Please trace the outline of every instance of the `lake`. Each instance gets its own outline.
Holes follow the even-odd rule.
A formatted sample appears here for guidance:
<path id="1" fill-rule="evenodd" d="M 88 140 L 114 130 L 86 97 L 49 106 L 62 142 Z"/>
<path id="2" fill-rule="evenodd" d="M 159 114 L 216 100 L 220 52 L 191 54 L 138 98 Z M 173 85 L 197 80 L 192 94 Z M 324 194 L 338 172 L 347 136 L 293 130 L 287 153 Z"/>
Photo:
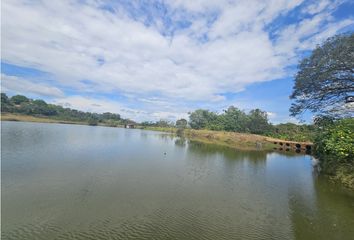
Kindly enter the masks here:
<path id="1" fill-rule="evenodd" d="M 3 240 L 18 239 L 28 240 L 75 239 L 188 239 L 312 239 L 354 239 L 354 193 L 346 190 L 317 175 L 312 166 L 311 156 L 292 153 L 244 151 L 185 140 L 164 133 L 134 129 L 127 129 L 73 125 L 13 122 L 2 122 L 1 144 L 2 150 L 2 216 L 1 223 Z"/>

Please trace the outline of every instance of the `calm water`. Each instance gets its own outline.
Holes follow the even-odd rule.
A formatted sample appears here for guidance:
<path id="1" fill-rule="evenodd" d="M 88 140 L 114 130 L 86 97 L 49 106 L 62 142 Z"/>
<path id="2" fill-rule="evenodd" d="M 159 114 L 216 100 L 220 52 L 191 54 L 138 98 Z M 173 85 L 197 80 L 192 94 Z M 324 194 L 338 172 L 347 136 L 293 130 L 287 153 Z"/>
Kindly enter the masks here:
<path id="1" fill-rule="evenodd" d="M 9 122 L 2 122 L 2 239 L 46 240 L 59 239 L 212 239 L 354 239 L 354 194 L 317 177 L 312 168 L 310 156 L 260 152 L 249 152 L 185 141 L 162 133 L 140 130 L 53 124 Z"/>

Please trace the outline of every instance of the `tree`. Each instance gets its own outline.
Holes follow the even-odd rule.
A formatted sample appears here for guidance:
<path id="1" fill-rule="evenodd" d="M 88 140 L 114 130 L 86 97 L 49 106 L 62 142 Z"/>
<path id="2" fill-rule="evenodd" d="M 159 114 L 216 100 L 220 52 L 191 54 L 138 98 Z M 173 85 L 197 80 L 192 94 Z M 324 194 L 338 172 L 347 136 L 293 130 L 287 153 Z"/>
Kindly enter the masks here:
<path id="1" fill-rule="evenodd" d="M 115 120 L 119 121 L 121 119 L 119 114 L 109 113 L 111 112 L 106 112 L 102 114 L 102 118 L 108 120 Z"/>
<path id="2" fill-rule="evenodd" d="M 172 123 L 167 120 L 160 119 L 160 120 L 156 122 L 156 126 L 161 127 L 169 127 L 173 126 L 173 123 Z"/>
<path id="3" fill-rule="evenodd" d="M 1 102 L 2 104 L 7 103 L 9 103 L 9 99 L 7 95 L 5 93 L 1 93 Z"/>
<path id="4" fill-rule="evenodd" d="M 230 106 L 224 113 L 224 130 L 229 131 L 245 132 L 247 127 L 246 126 L 248 119 L 246 113 L 235 107 L 234 106 Z"/>
<path id="5" fill-rule="evenodd" d="M 354 150 L 353 146 L 354 142 L 354 118 L 343 119 L 337 120 L 331 124 L 325 125 L 317 135 L 314 142 L 315 146 L 314 153 L 316 157 L 320 159 L 321 171 L 328 174 L 332 175 L 332 179 L 338 180 L 350 188 L 354 189 Z"/>
<path id="6" fill-rule="evenodd" d="M 259 109 L 254 109 L 249 112 L 249 118 L 248 129 L 249 129 L 251 133 L 257 134 L 261 134 L 265 133 L 270 130 L 271 126 L 268 121 L 268 116 L 267 112 L 263 111 Z"/>
<path id="7" fill-rule="evenodd" d="M 1 93 L 1 112 L 10 112 L 12 107 L 8 97 L 5 93 Z"/>
<path id="8" fill-rule="evenodd" d="M 310 56 L 302 60 L 298 67 L 298 72 L 295 78 L 295 85 L 293 88 L 293 94 L 289 97 L 295 101 L 290 108 L 291 116 L 298 116 L 307 110 L 317 114 L 340 117 L 354 113 L 353 105 L 347 104 L 345 102 L 346 97 L 354 93 L 354 34 L 344 34 L 335 36 L 326 40 L 321 46 L 317 46 Z"/>
<path id="9" fill-rule="evenodd" d="M 26 97 L 22 95 L 16 95 L 12 97 L 11 98 L 11 102 L 17 105 L 25 102 L 29 102 L 29 99 Z"/>
<path id="10" fill-rule="evenodd" d="M 180 129 L 183 129 L 187 127 L 187 120 L 185 119 L 180 119 L 176 121 L 176 127 Z"/>
<path id="11" fill-rule="evenodd" d="M 91 126 L 97 126 L 98 124 L 98 120 L 96 118 L 92 117 L 88 119 L 88 124 Z"/>
<path id="12" fill-rule="evenodd" d="M 217 114 L 203 109 L 198 109 L 191 113 L 189 117 L 190 121 L 189 120 L 190 126 L 194 129 L 199 129 L 206 128 L 208 124 L 212 123 L 211 122 L 216 120 L 217 116 Z"/>

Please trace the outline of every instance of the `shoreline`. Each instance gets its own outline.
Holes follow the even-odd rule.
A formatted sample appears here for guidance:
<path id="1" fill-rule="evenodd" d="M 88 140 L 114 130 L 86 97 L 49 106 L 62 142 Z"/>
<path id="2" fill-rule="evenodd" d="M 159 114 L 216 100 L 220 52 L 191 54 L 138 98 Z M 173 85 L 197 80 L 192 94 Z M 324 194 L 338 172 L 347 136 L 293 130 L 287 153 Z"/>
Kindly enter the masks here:
<path id="1" fill-rule="evenodd" d="M 213 144 L 230 147 L 235 149 L 244 150 L 252 150 L 257 151 L 270 150 L 274 150 L 275 146 L 273 143 L 275 141 L 285 141 L 283 140 L 260 135 L 244 133 L 229 132 L 223 131 L 200 130 L 196 130 L 187 128 L 183 130 L 183 136 L 191 140 L 209 144 Z M 61 120 L 28 115 L 8 113 L 1 113 L 1 121 L 11 121 L 28 122 L 51 123 L 85 125 L 89 126 L 88 122 L 73 121 Z M 177 128 L 167 127 L 146 127 L 137 125 L 136 129 L 156 131 L 164 132 L 173 134 L 177 134 Z M 112 127 L 122 128 L 124 126 L 111 126 L 107 124 L 98 123 L 97 126 Z"/>

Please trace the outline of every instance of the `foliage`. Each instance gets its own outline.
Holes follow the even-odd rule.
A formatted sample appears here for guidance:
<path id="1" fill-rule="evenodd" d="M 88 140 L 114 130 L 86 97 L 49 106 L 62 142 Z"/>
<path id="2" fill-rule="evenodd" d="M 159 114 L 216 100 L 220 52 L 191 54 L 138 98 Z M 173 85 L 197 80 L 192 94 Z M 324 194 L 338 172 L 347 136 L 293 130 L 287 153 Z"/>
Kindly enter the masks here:
<path id="1" fill-rule="evenodd" d="M 255 110 L 251 110 L 248 116 L 248 128 L 250 132 L 256 134 L 260 134 L 268 132 L 271 130 L 271 126 L 268 121 L 268 117 L 266 112 L 259 109 L 253 109 Z"/>
<path id="2" fill-rule="evenodd" d="M 239 132 L 247 132 L 259 134 L 264 134 L 271 130 L 272 127 L 268 120 L 267 113 L 259 109 L 251 110 L 248 114 L 241 110 L 233 106 L 231 106 L 221 114 L 217 114 L 213 112 L 207 110 L 201 109 L 196 110 L 190 114 L 190 119 L 189 123 L 192 129 L 205 129 L 222 131 Z"/>
<path id="3" fill-rule="evenodd" d="M 174 125 L 174 124 L 166 120 L 161 119 L 155 124 L 159 127 L 170 127 Z"/>
<path id="4" fill-rule="evenodd" d="M 191 113 L 190 114 L 189 119 L 189 123 L 192 129 L 200 129 L 207 128 L 207 125 L 210 130 L 212 127 L 212 126 L 217 118 L 217 114 L 209 111 L 210 110 L 198 109 Z"/>
<path id="5" fill-rule="evenodd" d="M 59 105 L 49 104 L 42 100 L 33 100 L 21 95 L 17 95 L 10 98 L 4 93 L 1 93 L 1 112 L 18 113 L 27 115 L 38 116 L 44 116 L 50 118 L 61 120 L 87 122 L 91 125 L 97 125 L 98 123 L 102 123 L 107 125 L 114 126 L 120 125 L 126 123 L 132 123 L 132 121 L 127 119 L 122 119 L 119 114 L 107 112 L 102 114 L 86 112 L 81 111 L 60 106 Z"/>
<path id="6" fill-rule="evenodd" d="M 314 113 L 319 114 L 338 117 L 349 116 L 354 113 L 353 107 L 345 103 L 345 98 L 354 92 L 354 34 L 344 34 L 335 36 L 325 41 L 323 45 L 316 48 L 309 57 L 303 59 L 298 66 L 299 70 L 296 76 L 292 94 L 290 98 L 295 100 L 290 109 L 291 115 L 296 116 L 301 115 L 304 111 L 308 110 Z"/>
<path id="7" fill-rule="evenodd" d="M 317 136 L 315 140 L 315 152 L 316 156 L 320 159 L 320 163 L 323 171 L 327 173 L 332 174 L 347 185 L 354 188 L 354 118 L 344 119 L 335 121 L 331 124 L 328 124 L 322 127 Z"/>
<path id="8" fill-rule="evenodd" d="M 6 94 L 5 93 L 1 93 L 1 112 L 6 112 L 10 111 L 10 106 L 9 106 L 10 101 Z"/>
<path id="9" fill-rule="evenodd" d="M 354 118 L 350 118 L 346 119 L 338 120 L 332 124 L 327 126 L 320 131 L 315 141 L 316 145 L 316 153 L 319 155 L 327 155 L 333 157 L 337 162 L 339 161 L 342 163 L 354 163 Z"/>
<path id="10" fill-rule="evenodd" d="M 224 114 L 221 114 L 220 117 L 221 121 L 218 122 L 223 124 L 222 130 L 228 131 L 241 132 L 248 132 L 247 126 L 249 125 L 248 122 L 248 117 L 246 113 L 233 106 L 230 106 L 226 111 L 225 109 Z"/>
<path id="11" fill-rule="evenodd" d="M 14 104 L 17 105 L 25 102 L 29 102 L 29 99 L 26 97 L 22 95 L 16 95 L 12 97 L 11 97 L 10 101 Z"/>
<path id="12" fill-rule="evenodd" d="M 290 109 L 291 116 L 297 116 L 308 110 L 316 114 L 313 127 L 316 131 L 314 145 L 315 154 L 319 159 L 321 167 L 324 173 L 331 174 L 335 179 L 339 180 L 346 185 L 354 189 L 354 120 L 352 116 L 354 115 L 354 109 L 352 103 L 346 103 L 346 98 L 354 93 L 354 34 L 344 34 L 335 36 L 326 40 L 322 45 L 317 47 L 309 57 L 303 59 L 299 65 L 299 70 L 296 76 L 293 92 L 290 98 L 295 100 Z"/>
<path id="13" fill-rule="evenodd" d="M 160 119 L 160 120 L 155 122 L 149 121 L 145 121 L 139 124 L 141 125 L 141 126 L 145 128 L 149 127 L 168 128 L 174 127 L 174 123 L 167 120 Z"/>
<path id="14" fill-rule="evenodd" d="M 177 129 L 177 133 L 176 131 L 177 136 L 184 137 L 184 131 L 186 128 L 188 123 L 187 120 L 182 118 L 182 119 L 177 120 L 175 125 L 176 125 Z"/>
<path id="15" fill-rule="evenodd" d="M 9 99 L 7 95 L 5 93 L 1 93 L 1 103 L 5 103 L 5 104 L 9 103 Z"/>
<path id="16" fill-rule="evenodd" d="M 97 126 L 98 124 L 98 120 L 96 118 L 92 117 L 88 119 L 88 124 L 91 126 Z"/>
<path id="17" fill-rule="evenodd" d="M 188 123 L 187 120 L 182 118 L 182 119 L 177 120 L 176 122 L 176 126 L 178 129 L 182 129 L 186 128 Z"/>
<path id="18" fill-rule="evenodd" d="M 313 141 L 315 134 L 316 127 L 313 125 L 300 125 L 292 123 L 281 123 L 283 124 L 274 125 L 266 135 L 276 138 L 287 140 L 296 141 Z"/>

